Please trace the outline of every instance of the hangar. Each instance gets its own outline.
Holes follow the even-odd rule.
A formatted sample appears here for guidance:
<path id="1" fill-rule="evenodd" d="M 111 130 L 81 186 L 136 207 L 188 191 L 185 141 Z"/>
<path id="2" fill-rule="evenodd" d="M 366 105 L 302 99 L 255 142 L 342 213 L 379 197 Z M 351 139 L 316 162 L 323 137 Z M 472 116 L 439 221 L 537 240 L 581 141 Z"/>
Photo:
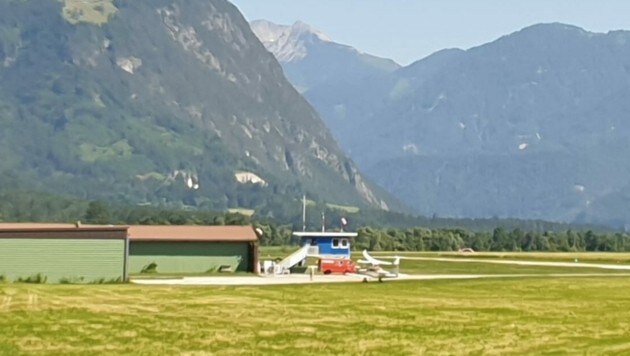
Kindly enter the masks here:
<path id="1" fill-rule="evenodd" d="M 81 283 L 127 281 L 130 273 L 150 272 L 174 274 L 197 274 L 220 271 L 225 272 L 258 272 L 258 237 L 251 226 L 163 226 L 145 225 L 125 226 L 46 223 L 0 223 L 0 279 L 10 282 L 27 280 L 52 283 Z"/>
<path id="2" fill-rule="evenodd" d="M 205 226 L 177 225 L 168 226 L 134 225 L 129 227 L 129 273 L 146 273 L 151 272 L 162 273 L 194 274 L 220 271 L 231 272 L 239 271 L 248 272 L 257 272 L 258 260 L 258 237 L 251 226 Z"/>
<path id="3" fill-rule="evenodd" d="M 5 223 L 0 223 L 0 278 L 10 282 L 27 280 L 52 283 L 68 282 L 73 283 L 110 282 L 127 280 L 127 271 L 126 256 L 128 249 L 127 226 L 85 226 L 69 224 Z"/>

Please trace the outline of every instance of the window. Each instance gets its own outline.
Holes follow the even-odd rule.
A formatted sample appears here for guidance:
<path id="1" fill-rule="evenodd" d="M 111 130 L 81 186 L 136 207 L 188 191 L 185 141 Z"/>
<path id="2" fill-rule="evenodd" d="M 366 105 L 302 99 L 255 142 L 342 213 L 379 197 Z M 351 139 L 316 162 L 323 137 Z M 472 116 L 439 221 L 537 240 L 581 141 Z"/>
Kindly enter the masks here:
<path id="1" fill-rule="evenodd" d="M 345 249 L 349 248 L 349 243 L 348 239 L 342 238 L 333 238 L 331 241 L 331 245 L 333 249 Z"/>

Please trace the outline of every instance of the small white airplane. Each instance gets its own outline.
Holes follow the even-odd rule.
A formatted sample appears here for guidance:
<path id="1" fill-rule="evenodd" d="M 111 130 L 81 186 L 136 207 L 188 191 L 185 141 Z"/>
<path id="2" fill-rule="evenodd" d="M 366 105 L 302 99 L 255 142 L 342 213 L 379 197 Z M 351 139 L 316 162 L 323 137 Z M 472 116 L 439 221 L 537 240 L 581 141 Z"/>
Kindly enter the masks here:
<path id="1" fill-rule="evenodd" d="M 371 256 L 367 251 L 368 250 L 363 250 L 362 254 L 364 258 L 357 261 L 357 263 L 363 265 L 368 265 L 365 267 L 357 269 L 358 274 L 362 275 L 366 275 L 375 278 L 377 278 L 381 283 L 383 278 L 397 278 L 399 275 L 399 269 L 400 257 L 396 257 L 393 261 L 385 261 L 377 259 Z M 392 272 L 386 270 L 381 267 L 382 265 L 389 266 L 393 266 L 394 271 Z"/>

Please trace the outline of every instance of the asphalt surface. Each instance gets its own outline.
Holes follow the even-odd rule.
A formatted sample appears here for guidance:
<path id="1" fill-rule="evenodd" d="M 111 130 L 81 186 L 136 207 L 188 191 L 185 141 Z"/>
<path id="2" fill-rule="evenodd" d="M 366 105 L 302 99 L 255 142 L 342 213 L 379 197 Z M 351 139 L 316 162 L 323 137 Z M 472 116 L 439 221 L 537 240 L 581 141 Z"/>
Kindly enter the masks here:
<path id="1" fill-rule="evenodd" d="M 306 284 L 351 282 L 360 283 L 365 279 L 369 282 L 378 282 L 378 279 L 374 277 L 355 274 L 343 275 L 316 275 L 311 278 L 308 274 L 289 274 L 291 275 L 262 276 L 190 277 L 186 277 L 171 279 L 132 279 L 131 283 L 146 285 L 220 285 L 224 286 L 231 285 L 275 285 L 298 284 Z M 559 274 L 442 274 L 426 274 L 420 275 L 400 274 L 398 278 L 383 278 L 384 282 L 411 280 L 454 280 L 496 278 L 530 278 L 534 277 L 547 278 L 588 277 L 630 277 L 630 273 L 618 273 L 614 274 L 606 273 L 576 273 L 572 274 L 564 273 Z"/>
<path id="2" fill-rule="evenodd" d="M 359 274 L 331 275 L 288 274 L 286 275 L 242 276 L 227 276 L 187 277 L 168 279 L 132 279 L 131 283 L 147 285 L 273 285 L 296 284 L 353 282 L 379 282 L 377 277 Z M 400 273 L 397 278 L 383 278 L 383 281 L 412 280 L 478 279 L 485 278 L 529 278 L 533 277 L 550 278 L 575 277 L 629 277 L 630 273 L 583 273 L 519 274 L 407 274 Z M 467 258 L 402 257 L 401 255 L 401 260 L 417 260 L 438 261 L 460 263 L 483 263 L 534 266 L 597 268 L 611 270 L 630 270 L 630 265 L 590 263 L 508 260 L 502 260 Z M 378 256 L 382 258 L 394 258 L 399 256 Z"/>

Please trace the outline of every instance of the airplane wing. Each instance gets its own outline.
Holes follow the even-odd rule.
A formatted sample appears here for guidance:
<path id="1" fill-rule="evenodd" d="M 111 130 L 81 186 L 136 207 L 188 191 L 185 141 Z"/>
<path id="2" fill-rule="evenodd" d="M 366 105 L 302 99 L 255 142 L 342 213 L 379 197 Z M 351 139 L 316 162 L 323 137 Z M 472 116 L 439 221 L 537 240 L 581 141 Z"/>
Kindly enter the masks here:
<path id="1" fill-rule="evenodd" d="M 373 265 L 390 265 L 394 264 L 392 262 L 384 261 L 376 259 L 370 255 L 368 254 L 367 250 L 363 250 L 363 257 L 366 259 L 364 260 L 358 261 L 364 263 L 366 262 Z"/>

